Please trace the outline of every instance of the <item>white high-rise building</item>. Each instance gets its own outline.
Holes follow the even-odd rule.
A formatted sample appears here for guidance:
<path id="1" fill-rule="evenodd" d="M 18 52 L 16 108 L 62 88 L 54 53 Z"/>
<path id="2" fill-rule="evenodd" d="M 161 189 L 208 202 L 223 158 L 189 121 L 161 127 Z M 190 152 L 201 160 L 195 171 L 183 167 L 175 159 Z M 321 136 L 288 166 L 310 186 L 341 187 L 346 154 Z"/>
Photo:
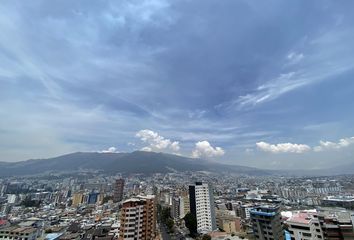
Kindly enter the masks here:
<path id="1" fill-rule="evenodd" d="M 211 186 L 206 183 L 197 182 L 193 185 L 189 185 L 190 206 L 190 210 L 192 214 L 196 217 L 197 223 L 197 231 L 200 233 L 204 233 L 213 231 L 217 230 L 215 214 L 215 208 L 214 203 L 213 192 Z"/>
<path id="2" fill-rule="evenodd" d="M 14 194 L 8 194 L 7 197 L 7 201 L 9 204 L 13 204 L 17 202 L 17 196 Z"/>

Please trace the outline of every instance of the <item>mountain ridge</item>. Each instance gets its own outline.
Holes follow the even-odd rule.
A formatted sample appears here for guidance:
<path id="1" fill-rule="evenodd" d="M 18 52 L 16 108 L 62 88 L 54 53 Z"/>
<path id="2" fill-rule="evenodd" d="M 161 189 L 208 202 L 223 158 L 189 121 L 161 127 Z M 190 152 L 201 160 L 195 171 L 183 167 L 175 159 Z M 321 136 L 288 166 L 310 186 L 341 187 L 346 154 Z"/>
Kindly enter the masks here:
<path id="1" fill-rule="evenodd" d="M 190 158 L 171 154 L 151 152 L 136 151 L 129 153 L 109 153 L 87 152 L 78 152 L 67 154 L 52 158 L 42 159 L 32 159 L 13 163 L 5 162 L 0 162 L 0 176 L 7 176 L 30 175 L 39 174 L 49 172 L 77 171 L 82 170 L 98 170 L 112 173 L 116 172 L 129 173 L 162 173 L 171 172 L 173 169 L 177 171 L 215 171 L 219 172 L 226 171 L 252 175 L 269 175 L 270 173 L 264 170 L 250 167 L 235 165 L 229 165 L 206 161 L 201 159 Z"/>
<path id="2" fill-rule="evenodd" d="M 263 175 L 267 176 L 271 175 L 290 176 L 325 176 L 347 174 L 354 174 L 354 163 L 326 169 L 304 169 L 282 170 L 261 169 L 247 166 L 223 164 L 199 159 L 164 153 L 136 151 L 135 152 L 117 153 L 83 152 L 79 152 L 71 153 L 51 158 L 41 159 L 32 159 L 16 162 L 0 162 L 0 177 L 13 176 L 33 175 L 52 172 L 75 172 L 83 170 L 96 170 L 111 173 L 164 173 L 176 171 L 199 171 L 222 172 L 229 172 L 238 174 L 253 175 Z"/>

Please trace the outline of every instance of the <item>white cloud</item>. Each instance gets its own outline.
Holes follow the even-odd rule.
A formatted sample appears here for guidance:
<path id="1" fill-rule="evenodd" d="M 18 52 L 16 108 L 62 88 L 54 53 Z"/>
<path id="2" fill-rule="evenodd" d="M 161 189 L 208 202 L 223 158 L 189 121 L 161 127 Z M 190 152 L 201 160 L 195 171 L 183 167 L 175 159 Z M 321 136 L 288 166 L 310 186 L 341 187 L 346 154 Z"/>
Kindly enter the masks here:
<path id="1" fill-rule="evenodd" d="M 312 150 L 310 149 L 312 148 L 307 145 L 303 144 L 283 143 L 275 144 L 271 144 L 264 142 L 260 142 L 256 143 L 256 145 L 259 149 L 266 152 L 277 153 L 302 153 Z"/>
<path id="2" fill-rule="evenodd" d="M 141 148 L 141 151 L 151 152 L 153 150 L 149 147 L 145 147 Z"/>
<path id="3" fill-rule="evenodd" d="M 114 147 L 109 147 L 108 149 L 100 151 L 102 153 L 119 153 L 119 151 Z"/>
<path id="4" fill-rule="evenodd" d="M 195 144 L 195 148 L 192 153 L 192 157 L 194 158 L 207 157 L 216 157 L 221 156 L 225 154 L 224 150 L 220 147 L 212 147 L 208 141 L 200 141 Z"/>
<path id="5" fill-rule="evenodd" d="M 146 129 L 144 130 L 140 130 L 140 131 L 136 133 L 136 137 L 141 138 L 139 139 L 146 143 L 150 145 L 143 148 L 141 149 L 144 151 L 151 151 L 155 150 L 158 151 L 165 150 L 169 150 L 173 152 L 178 152 L 180 149 L 179 142 L 177 141 L 172 141 L 161 136 L 157 133 L 151 130 Z"/>
<path id="6" fill-rule="evenodd" d="M 287 56 L 287 58 L 289 62 L 289 64 L 295 64 L 299 62 L 304 58 L 304 54 L 302 53 L 290 52 Z"/>
<path id="7" fill-rule="evenodd" d="M 171 151 L 178 152 L 180 149 L 179 142 L 175 141 L 171 143 L 170 148 L 173 150 Z"/>
<path id="8" fill-rule="evenodd" d="M 351 138 L 345 138 L 341 139 L 337 142 L 324 141 L 320 141 L 320 145 L 315 147 L 314 146 L 314 151 L 318 152 L 328 150 L 334 150 L 343 148 L 347 147 L 352 144 L 354 144 L 354 137 L 349 137 Z"/>

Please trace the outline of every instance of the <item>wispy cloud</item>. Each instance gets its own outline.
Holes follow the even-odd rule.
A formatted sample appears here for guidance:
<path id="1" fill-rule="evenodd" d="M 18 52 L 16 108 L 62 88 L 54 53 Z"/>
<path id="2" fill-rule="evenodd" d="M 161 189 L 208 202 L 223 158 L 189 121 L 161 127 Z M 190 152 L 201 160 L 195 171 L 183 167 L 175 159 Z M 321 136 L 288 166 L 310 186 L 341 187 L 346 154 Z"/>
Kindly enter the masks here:
<path id="1" fill-rule="evenodd" d="M 239 109 L 254 107 L 259 105 L 276 99 L 284 95 L 289 92 L 300 89 L 302 87 L 328 80 L 335 81 L 337 76 L 354 69 L 354 57 L 348 53 L 346 43 L 350 38 L 354 37 L 353 31 L 339 31 L 334 27 L 325 33 L 321 33 L 311 39 L 307 39 L 301 48 L 303 52 L 291 51 L 285 55 L 284 62 L 280 63 L 279 72 L 273 71 L 275 77 L 268 79 L 263 76 L 259 76 L 259 80 L 260 84 L 255 88 L 249 90 L 247 94 L 236 96 L 234 100 L 218 105 L 220 107 L 225 107 L 228 109 Z"/>
<path id="2" fill-rule="evenodd" d="M 291 52 L 287 55 L 286 59 L 287 58 L 289 62 L 287 63 L 290 65 L 299 63 L 304 57 L 304 54 L 302 53 Z"/>

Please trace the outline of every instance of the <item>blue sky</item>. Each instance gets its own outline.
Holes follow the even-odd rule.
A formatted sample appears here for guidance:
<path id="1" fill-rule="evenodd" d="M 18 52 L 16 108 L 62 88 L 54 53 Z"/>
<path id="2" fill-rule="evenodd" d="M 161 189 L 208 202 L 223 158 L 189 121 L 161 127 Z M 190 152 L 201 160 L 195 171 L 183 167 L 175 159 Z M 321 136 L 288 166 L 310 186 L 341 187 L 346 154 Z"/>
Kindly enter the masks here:
<path id="1" fill-rule="evenodd" d="M 0 2 L 0 155 L 1 161 L 15 161 L 33 158 L 44 158 L 77 151 L 131 151 L 138 150 L 167 152 L 227 163 L 278 169 L 295 168 L 318 168 L 353 163 L 354 149 L 354 28 L 353 1 L 275 1 L 227 0 L 223 1 L 195 0 L 169 1 L 161 0 L 103 1 L 22 1 L 10 0 Z"/>

